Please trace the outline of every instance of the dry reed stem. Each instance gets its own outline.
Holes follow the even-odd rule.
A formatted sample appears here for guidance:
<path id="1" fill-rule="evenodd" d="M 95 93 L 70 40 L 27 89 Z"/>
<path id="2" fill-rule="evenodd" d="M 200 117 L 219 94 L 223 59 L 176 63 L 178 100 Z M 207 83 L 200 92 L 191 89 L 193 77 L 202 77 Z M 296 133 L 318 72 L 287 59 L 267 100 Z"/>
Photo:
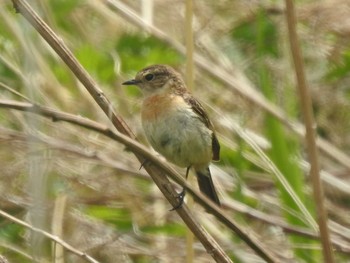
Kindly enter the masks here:
<path id="1" fill-rule="evenodd" d="M 304 64 L 299 43 L 298 35 L 296 31 L 296 26 L 297 22 L 294 7 L 293 0 L 286 0 L 286 12 L 289 40 L 291 48 L 292 57 L 294 62 L 295 72 L 297 80 L 297 87 L 300 99 L 301 109 L 305 124 L 306 132 L 306 143 L 311 166 L 310 173 L 313 187 L 314 201 L 316 205 L 317 214 L 322 246 L 322 250 L 324 257 L 324 262 L 330 263 L 334 262 L 333 250 L 331 244 L 327 222 L 328 218 L 326 209 L 325 209 L 323 189 L 321 182 L 317 147 L 316 144 L 316 131 L 315 133 L 316 126 L 313 114 L 311 97 L 309 92 L 304 70 Z"/>

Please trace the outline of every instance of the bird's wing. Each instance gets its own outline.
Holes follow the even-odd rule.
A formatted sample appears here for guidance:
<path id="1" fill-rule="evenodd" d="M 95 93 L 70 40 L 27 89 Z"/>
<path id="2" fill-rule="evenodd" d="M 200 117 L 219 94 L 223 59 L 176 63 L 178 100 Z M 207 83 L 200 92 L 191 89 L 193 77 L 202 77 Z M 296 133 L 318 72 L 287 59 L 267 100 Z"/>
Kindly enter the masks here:
<path id="1" fill-rule="evenodd" d="M 185 100 L 191 107 L 198 116 L 203 123 L 211 130 L 213 131 L 212 138 L 212 147 L 213 155 L 212 160 L 217 161 L 221 160 L 220 159 L 220 145 L 215 133 L 214 127 L 207 114 L 203 107 L 199 102 L 199 101 L 194 98 L 191 94 L 186 94 L 188 95 L 184 96 Z"/>

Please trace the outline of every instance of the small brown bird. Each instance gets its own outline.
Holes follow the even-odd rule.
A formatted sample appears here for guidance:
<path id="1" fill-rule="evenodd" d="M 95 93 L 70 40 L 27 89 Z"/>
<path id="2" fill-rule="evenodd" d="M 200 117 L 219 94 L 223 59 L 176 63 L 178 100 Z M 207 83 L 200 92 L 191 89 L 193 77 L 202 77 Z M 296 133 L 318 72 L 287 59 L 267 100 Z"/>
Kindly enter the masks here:
<path id="1" fill-rule="evenodd" d="M 219 161 L 220 145 L 216 136 L 213 126 L 201 104 L 189 93 L 179 73 L 169 66 L 165 65 L 153 65 L 140 70 L 134 79 L 124 82 L 123 85 L 137 85 L 142 90 L 144 97 L 142 108 L 142 123 L 144 131 L 149 142 L 157 152 L 161 154 L 169 161 L 181 167 L 187 167 L 186 176 L 187 180 L 189 168 L 193 167 L 196 173 L 200 190 L 215 203 L 220 206 L 220 202 L 214 186 L 209 168 L 210 160 Z M 183 200 L 185 190 L 179 195 Z"/>

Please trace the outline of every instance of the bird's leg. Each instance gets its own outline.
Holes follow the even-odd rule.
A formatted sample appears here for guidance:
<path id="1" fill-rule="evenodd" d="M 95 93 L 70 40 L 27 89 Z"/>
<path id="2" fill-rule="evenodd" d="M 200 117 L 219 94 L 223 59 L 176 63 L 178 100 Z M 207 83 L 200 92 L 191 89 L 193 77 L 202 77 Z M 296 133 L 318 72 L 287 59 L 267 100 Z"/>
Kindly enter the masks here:
<path id="1" fill-rule="evenodd" d="M 182 191 L 180 192 L 179 197 L 183 199 L 185 196 L 186 192 L 186 188 L 184 187 Z M 191 167 L 191 165 L 187 167 L 186 172 L 185 179 L 187 182 L 188 174 L 189 176 L 189 171 Z"/>
<path id="2" fill-rule="evenodd" d="M 179 200 L 179 204 L 171 209 L 170 211 L 176 210 L 177 209 L 182 206 L 186 192 L 186 188 L 184 187 L 182 191 L 180 192 L 178 196 Z M 188 176 L 190 168 L 191 168 L 191 165 L 187 167 L 185 178 L 187 182 L 187 180 Z"/>
<path id="3" fill-rule="evenodd" d="M 190 168 L 191 168 L 191 165 L 187 167 L 186 174 L 185 178 L 187 182 L 187 180 L 188 176 Z"/>

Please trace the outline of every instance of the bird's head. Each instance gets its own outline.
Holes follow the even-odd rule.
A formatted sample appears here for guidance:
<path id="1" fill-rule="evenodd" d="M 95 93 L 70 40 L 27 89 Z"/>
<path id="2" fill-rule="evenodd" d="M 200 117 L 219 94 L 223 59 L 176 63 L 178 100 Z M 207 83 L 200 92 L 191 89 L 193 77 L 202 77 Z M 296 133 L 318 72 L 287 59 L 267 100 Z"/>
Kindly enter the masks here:
<path id="1" fill-rule="evenodd" d="M 174 69 L 169 66 L 165 65 L 152 65 L 143 69 L 137 73 L 135 78 L 121 84 L 126 85 L 135 85 L 139 87 L 145 95 L 148 95 L 156 93 L 160 93 L 169 91 L 170 93 L 173 89 L 173 87 L 180 88 L 182 89 L 184 86 L 184 84 L 181 77 Z"/>

